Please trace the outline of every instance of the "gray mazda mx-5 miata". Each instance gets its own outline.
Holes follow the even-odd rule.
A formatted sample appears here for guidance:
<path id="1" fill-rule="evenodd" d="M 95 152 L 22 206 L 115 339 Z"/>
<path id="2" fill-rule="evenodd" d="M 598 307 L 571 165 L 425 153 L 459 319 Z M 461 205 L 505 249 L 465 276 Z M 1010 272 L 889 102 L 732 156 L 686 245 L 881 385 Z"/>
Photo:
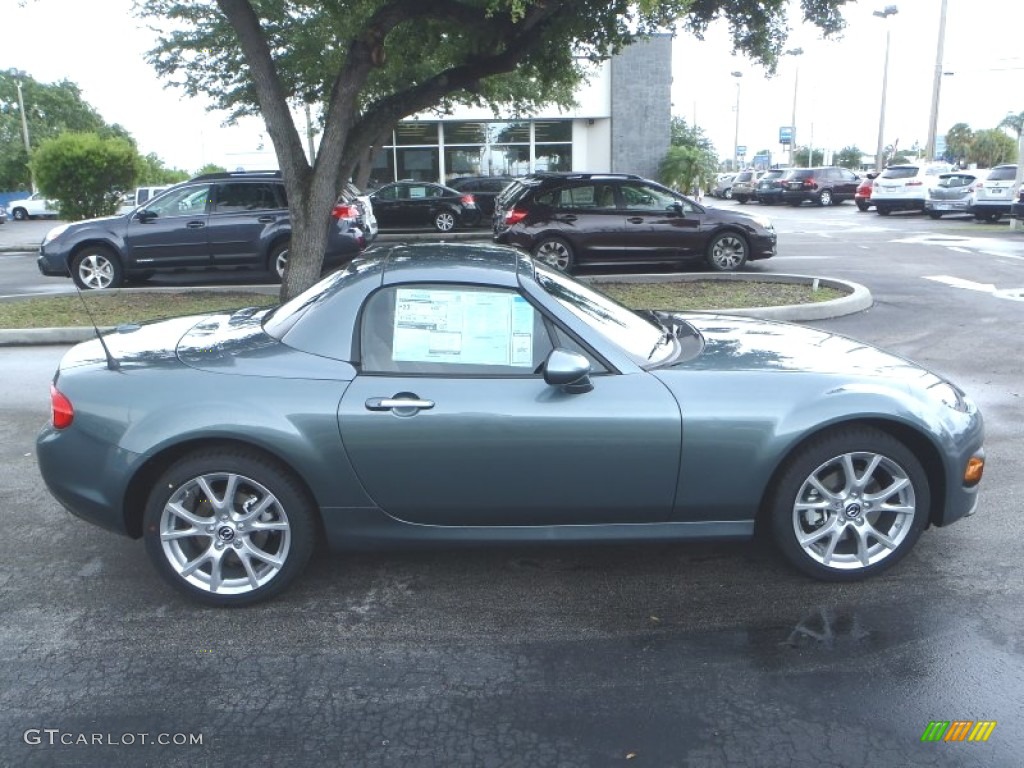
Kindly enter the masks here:
<path id="1" fill-rule="evenodd" d="M 685 540 L 752 536 L 757 526 L 770 530 L 786 558 L 811 576 L 837 581 L 864 578 L 898 562 L 928 525 L 944 526 L 974 511 L 984 464 L 982 416 L 957 386 L 908 361 L 847 338 L 794 325 L 702 313 L 636 312 L 509 247 L 474 245 L 397 246 L 375 249 L 280 307 L 129 326 L 68 351 L 52 384 L 52 420 L 38 437 L 38 464 L 52 494 L 78 517 L 144 541 L 151 558 L 169 582 L 200 601 L 228 605 L 252 603 L 278 593 L 300 573 L 321 535 L 334 548 L 462 543 Z"/>

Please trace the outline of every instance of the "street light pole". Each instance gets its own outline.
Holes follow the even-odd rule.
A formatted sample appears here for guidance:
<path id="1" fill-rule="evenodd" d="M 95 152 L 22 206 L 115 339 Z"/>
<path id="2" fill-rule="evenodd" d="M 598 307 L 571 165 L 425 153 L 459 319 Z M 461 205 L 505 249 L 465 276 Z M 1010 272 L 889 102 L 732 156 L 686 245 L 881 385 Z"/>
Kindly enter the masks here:
<path id="1" fill-rule="evenodd" d="M 737 79 L 736 83 L 737 89 L 735 112 L 736 110 L 734 143 L 734 171 L 739 171 L 739 141 L 738 137 L 739 133 L 740 117 L 740 80 Z M 742 78 L 742 73 L 734 70 L 731 74 L 735 78 Z"/>
<path id="2" fill-rule="evenodd" d="M 796 125 L 798 84 L 799 76 L 799 62 L 797 62 L 794 80 L 794 86 L 792 115 L 790 131 L 789 165 L 792 169 L 795 166 Z M 799 56 L 803 54 L 802 48 L 796 48 L 785 51 L 783 55 Z"/>
<path id="3" fill-rule="evenodd" d="M 884 134 L 888 70 L 890 46 L 890 30 L 887 25 L 886 34 L 886 41 L 881 98 L 881 102 L 876 157 L 876 172 L 881 172 L 883 164 Z M 899 12 L 898 7 L 894 5 L 887 5 L 882 11 L 873 11 L 873 15 L 884 19 Z"/>
<path id="4" fill-rule="evenodd" d="M 946 20 L 947 0 L 941 0 L 940 20 L 936 59 L 927 143 L 925 151 L 926 155 L 926 162 L 934 161 L 940 91 L 943 71 L 943 54 Z"/>
<path id="5" fill-rule="evenodd" d="M 19 79 L 16 84 L 23 138 L 26 153 L 30 158 L 31 154 L 31 149 L 28 125 L 25 109 L 22 88 L 22 84 Z M 31 166 L 29 166 L 30 178 L 30 184 L 33 194 L 36 190 L 34 180 L 34 175 L 31 170 Z"/>

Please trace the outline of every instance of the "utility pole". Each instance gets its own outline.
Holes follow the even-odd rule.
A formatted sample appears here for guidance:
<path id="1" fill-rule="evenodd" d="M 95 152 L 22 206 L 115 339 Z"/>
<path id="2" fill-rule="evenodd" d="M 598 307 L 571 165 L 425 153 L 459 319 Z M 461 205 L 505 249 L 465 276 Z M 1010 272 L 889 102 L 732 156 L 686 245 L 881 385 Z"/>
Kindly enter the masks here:
<path id="1" fill-rule="evenodd" d="M 931 106 L 928 135 L 925 151 L 925 161 L 930 162 L 934 160 L 938 117 L 938 112 L 941 83 L 943 72 L 943 55 L 947 6 L 947 0 L 942 0 L 941 4 L 939 29 Z"/>
<path id="2" fill-rule="evenodd" d="M 31 155 L 31 149 L 28 125 L 23 96 L 22 85 L 19 79 L 16 84 L 24 145 L 26 153 L 30 158 Z M 29 166 L 30 178 L 30 185 L 33 193 L 37 192 L 34 180 L 34 175 L 31 170 L 31 165 Z"/>
<path id="3" fill-rule="evenodd" d="M 886 30 L 886 43 L 881 98 L 881 102 L 876 157 L 876 172 L 881 173 L 883 164 L 884 138 L 884 130 L 889 62 L 890 42 L 890 30 L 888 24 Z M 874 16 L 885 19 L 898 13 L 898 7 L 894 5 L 887 5 L 882 11 L 873 11 Z"/>
<path id="4" fill-rule="evenodd" d="M 738 71 L 734 71 L 730 74 L 737 79 L 736 84 L 737 89 L 736 96 L 736 104 L 735 108 L 736 114 L 735 123 L 734 146 L 734 171 L 739 171 L 739 144 L 740 108 L 740 80 L 742 73 Z"/>

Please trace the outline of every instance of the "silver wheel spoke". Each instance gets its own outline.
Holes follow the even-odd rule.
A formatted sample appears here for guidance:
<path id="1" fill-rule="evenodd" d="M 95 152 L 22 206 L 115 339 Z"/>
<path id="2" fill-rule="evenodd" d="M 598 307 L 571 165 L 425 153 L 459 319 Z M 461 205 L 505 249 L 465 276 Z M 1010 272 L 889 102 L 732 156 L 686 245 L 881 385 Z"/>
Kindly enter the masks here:
<path id="1" fill-rule="evenodd" d="M 212 549 L 208 549 L 181 568 L 180 572 L 182 576 L 188 576 L 192 574 L 202 565 L 208 560 L 213 558 Z"/>
<path id="2" fill-rule="evenodd" d="M 273 531 L 285 531 L 289 529 L 289 525 L 284 522 L 273 522 L 267 523 L 259 521 L 254 521 L 249 526 L 251 530 L 256 532 Z"/>
<path id="3" fill-rule="evenodd" d="M 210 519 L 199 516 L 187 510 L 179 503 L 170 502 L 166 505 L 165 510 L 184 520 L 194 527 L 200 527 L 212 522 Z"/>
<path id="4" fill-rule="evenodd" d="M 829 541 L 826 549 L 822 557 L 822 564 L 829 565 L 833 556 L 837 544 L 843 532 L 842 530 L 837 528 L 833 532 L 833 534 Z"/>
<path id="5" fill-rule="evenodd" d="M 256 589 L 259 585 L 258 578 L 252 565 L 249 555 L 245 552 L 238 552 L 238 556 L 242 563 L 248 577 L 250 587 Z"/>
<path id="6" fill-rule="evenodd" d="M 264 496 L 261 500 L 246 513 L 239 518 L 239 522 L 244 523 L 249 523 L 262 514 L 276 500 L 271 496 Z"/>
<path id="7" fill-rule="evenodd" d="M 839 497 L 824 486 L 816 476 L 812 476 L 808 478 L 808 483 L 824 497 L 832 501 L 838 501 Z"/>
<path id="8" fill-rule="evenodd" d="M 861 491 L 869 484 L 882 459 L 882 457 L 876 454 L 869 463 L 869 464 L 861 475 L 857 480 L 855 487 Z"/>
<path id="9" fill-rule="evenodd" d="M 865 537 L 870 536 L 886 547 L 891 550 L 896 548 L 897 542 L 893 539 L 879 531 L 869 523 L 865 523 L 864 528 L 864 533 Z"/>
<path id="10" fill-rule="evenodd" d="M 243 546 L 244 551 L 249 555 L 267 563 L 277 569 L 282 568 L 284 561 L 254 546 L 251 540 L 246 540 Z"/>
<path id="11" fill-rule="evenodd" d="M 211 558 L 211 567 L 209 583 L 210 591 L 216 593 L 220 588 L 223 582 L 222 574 L 223 550 L 219 554 Z"/>
<path id="12" fill-rule="evenodd" d="M 188 529 L 179 529 L 171 531 L 163 531 L 160 536 L 162 541 L 169 541 L 198 536 L 202 537 L 211 538 L 211 534 L 193 527 Z"/>
<path id="13" fill-rule="evenodd" d="M 891 485 L 881 491 L 870 494 L 864 494 L 863 499 L 870 502 L 881 502 L 899 492 L 908 486 L 910 481 L 905 477 L 899 479 L 895 479 Z"/>
<path id="14" fill-rule="evenodd" d="M 833 521 L 824 525 L 806 536 L 800 537 L 799 542 L 804 548 L 817 542 L 824 537 L 838 533 L 838 525 Z"/>

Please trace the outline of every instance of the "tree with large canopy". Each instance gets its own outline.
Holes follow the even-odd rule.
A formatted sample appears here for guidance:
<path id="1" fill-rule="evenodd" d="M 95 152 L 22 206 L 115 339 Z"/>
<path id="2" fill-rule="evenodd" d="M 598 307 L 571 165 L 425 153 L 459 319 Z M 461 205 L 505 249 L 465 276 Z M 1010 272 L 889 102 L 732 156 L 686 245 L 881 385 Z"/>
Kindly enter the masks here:
<path id="1" fill-rule="evenodd" d="M 159 42 L 149 56 L 157 71 L 191 95 L 203 93 L 234 116 L 261 114 L 274 147 L 288 195 L 292 228 L 291 249 L 281 298 L 294 296 L 316 281 L 320 273 L 327 234 L 324 226 L 342 183 L 352 176 L 361 158 L 402 118 L 430 109 L 444 109 L 456 103 L 486 104 L 515 116 L 568 95 L 585 76 L 585 62 L 603 59 L 640 37 L 679 25 L 700 37 L 716 18 L 727 19 L 737 52 L 751 56 L 773 71 L 788 34 L 787 0 L 358 0 L 148 0 L 136 3 L 136 12 L 158 28 Z M 322 107 L 322 135 L 314 163 L 308 161 L 292 111 L 308 104 Z M 842 28 L 842 0 L 801 0 L 802 17 L 830 35 Z"/>

